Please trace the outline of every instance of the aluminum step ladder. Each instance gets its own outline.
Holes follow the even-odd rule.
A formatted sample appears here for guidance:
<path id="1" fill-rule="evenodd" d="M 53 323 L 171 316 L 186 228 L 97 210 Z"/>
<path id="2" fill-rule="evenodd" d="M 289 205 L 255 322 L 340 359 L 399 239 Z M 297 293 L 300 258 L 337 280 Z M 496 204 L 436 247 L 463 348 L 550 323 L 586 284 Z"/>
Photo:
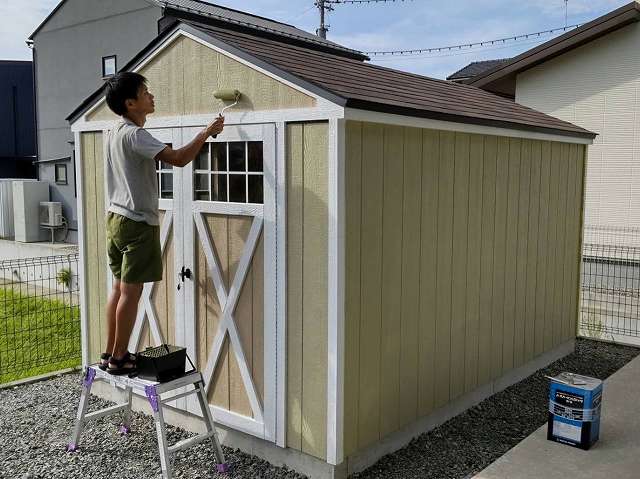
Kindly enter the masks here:
<path id="1" fill-rule="evenodd" d="M 163 479 L 172 479 L 172 454 L 207 440 L 211 441 L 216 457 L 216 470 L 221 473 L 225 473 L 229 471 L 218 437 L 211 411 L 208 405 L 204 383 L 201 373 L 197 371 L 193 371 L 180 378 L 164 383 L 150 381 L 134 377 L 112 375 L 99 369 L 96 365 L 91 365 L 86 369 L 82 383 L 82 390 L 75 424 L 71 440 L 66 449 L 70 452 L 78 450 L 81 434 L 84 426 L 88 421 L 123 412 L 123 421 L 119 429 L 120 433 L 124 435 L 130 433 L 132 395 L 133 391 L 139 391 L 147 397 L 153 413 L 157 436 Z M 191 395 L 196 394 L 200 405 L 206 429 L 205 433 L 181 441 L 169 447 L 167 440 L 166 429 L 162 406 L 166 403 Z M 124 391 L 124 402 L 120 404 L 89 413 L 87 411 L 92 385 L 97 379 L 108 383 L 115 387 Z M 162 399 L 161 395 L 185 387 L 187 391 Z"/>

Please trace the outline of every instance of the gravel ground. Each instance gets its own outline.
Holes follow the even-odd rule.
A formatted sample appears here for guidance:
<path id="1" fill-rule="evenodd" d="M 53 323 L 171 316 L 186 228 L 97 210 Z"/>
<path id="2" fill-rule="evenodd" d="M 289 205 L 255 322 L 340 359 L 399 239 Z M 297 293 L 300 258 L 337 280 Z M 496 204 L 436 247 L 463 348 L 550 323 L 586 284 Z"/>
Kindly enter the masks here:
<path id="1" fill-rule="evenodd" d="M 81 451 L 77 453 L 65 453 L 81 388 L 78 374 L 67 374 L 47 381 L 0 391 L 0 478 L 23 479 L 50 478 L 116 478 L 131 479 L 161 477 L 153 421 L 147 416 L 134 412 L 132 416 L 132 433 L 124 438 L 117 433 L 116 418 L 105 418 L 89 423 L 82 436 Z M 352 479 L 387 478 L 464 479 L 472 477 L 546 422 L 546 401 L 548 382 L 543 376 L 567 371 L 605 379 L 640 353 L 640 349 L 578 339 L 576 352 L 536 373 L 525 380 L 490 398 L 432 431 L 417 438 L 401 450 L 382 459 L 376 464 Z M 212 452 L 210 446 L 202 444 L 178 453 L 174 466 L 175 478 L 200 479 L 222 477 L 235 478 L 303 478 L 289 469 L 275 467 L 266 462 L 236 450 L 224 449 L 233 472 L 221 477 L 212 472 Z M 168 426 L 170 444 L 190 435 L 184 430 Z M 92 396 L 90 408 L 105 407 L 112 404 Z"/>

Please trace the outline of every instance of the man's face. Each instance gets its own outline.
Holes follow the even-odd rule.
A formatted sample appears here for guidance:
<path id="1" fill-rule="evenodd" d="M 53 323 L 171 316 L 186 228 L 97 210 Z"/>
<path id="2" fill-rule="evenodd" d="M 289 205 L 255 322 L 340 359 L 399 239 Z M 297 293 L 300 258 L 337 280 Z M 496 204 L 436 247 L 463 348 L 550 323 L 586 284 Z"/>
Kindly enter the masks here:
<path id="1" fill-rule="evenodd" d="M 155 110 L 154 96 L 149 92 L 146 85 L 141 85 L 138 91 L 137 99 L 128 99 L 126 102 L 128 111 L 133 113 L 144 114 L 152 114 Z"/>

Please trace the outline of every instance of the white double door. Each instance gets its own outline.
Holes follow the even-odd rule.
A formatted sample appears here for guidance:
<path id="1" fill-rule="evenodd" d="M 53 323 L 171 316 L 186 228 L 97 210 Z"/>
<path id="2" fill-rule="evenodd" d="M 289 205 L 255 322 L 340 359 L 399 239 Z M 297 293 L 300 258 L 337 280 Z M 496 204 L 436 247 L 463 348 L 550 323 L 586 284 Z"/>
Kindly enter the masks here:
<path id="1" fill-rule="evenodd" d="M 203 374 L 211 407 L 217 422 L 262 438 L 275 441 L 277 389 L 276 378 L 276 220 L 275 129 L 273 124 L 260 125 L 229 126 L 215 139 L 210 138 L 196 160 L 182 169 L 158 164 L 161 247 L 163 251 L 164 281 L 145 285 L 130 346 L 134 350 L 164 343 L 185 346 L 190 357 Z M 202 128 L 166 128 L 149 130 L 157 139 L 178 148 L 191 141 Z M 189 398 L 175 400 L 174 405 L 199 415 L 199 406 Z"/>

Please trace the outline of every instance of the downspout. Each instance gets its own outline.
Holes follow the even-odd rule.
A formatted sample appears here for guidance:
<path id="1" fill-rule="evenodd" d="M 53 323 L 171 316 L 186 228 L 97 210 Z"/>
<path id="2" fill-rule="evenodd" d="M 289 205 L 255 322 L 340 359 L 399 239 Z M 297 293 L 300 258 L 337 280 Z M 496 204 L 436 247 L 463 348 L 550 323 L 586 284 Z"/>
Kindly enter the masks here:
<path id="1" fill-rule="evenodd" d="M 35 146 L 35 153 L 36 161 L 40 159 L 39 152 L 39 139 L 38 116 L 37 86 L 37 77 L 36 73 L 37 69 L 37 55 L 33 39 L 28 39 L 26 43 L 28 47 L 32 52 L 32 69 L 34 116 L 35 136 L 34 134 Z M 40 170 L 36 163 L 36 179 L 40 181 Z"/>

